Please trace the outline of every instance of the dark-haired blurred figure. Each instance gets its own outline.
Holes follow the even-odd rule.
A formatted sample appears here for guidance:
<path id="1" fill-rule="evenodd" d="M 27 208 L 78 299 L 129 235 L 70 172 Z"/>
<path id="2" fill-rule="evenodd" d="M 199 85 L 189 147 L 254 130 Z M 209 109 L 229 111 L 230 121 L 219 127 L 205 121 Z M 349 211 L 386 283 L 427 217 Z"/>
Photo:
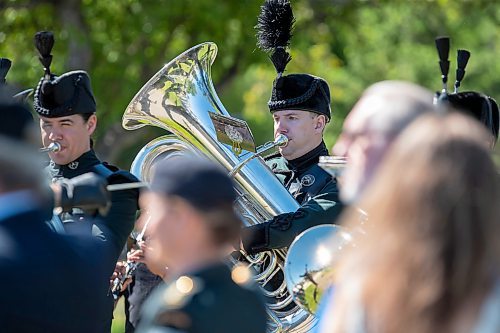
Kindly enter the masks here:
<path id="1" fill-rule="evenodd" d="M 500 244 L 497 239 L 500 232 L 499 178 L 489 153 L 490 135 L 476 122 L 458 113 L 442 116 L 431 114 L 422 116 L 402 134 L 384 160 L 376 177 L 368 187 L 359 204 L 371 213 L 366 227 L 366 237 L 358 242 L 357 247 L 344 257 L 333 296 L 334 301 L 327 306 L 320 327 L 319 332 L 419 332 L 471 332 L 494 333 L 500 330 Z M 344 223 L 349 227 L 357 224 L 357 213 L 352 211 L 345 218 Z"/>
<path id="2" fill-rule="evenodd" d="M 265 332 L 267 317 L 263 300 L 254 287 L 250 271 L 240 265 L 231 270 L 225 263 L 223 259 L 238 240 L 242 222 L 233 210 L 233 202 L 237 197 L 231 180 L 221 168 L 208 161 L 191 157 L 174 157 L 157 165 L 150 192 L 141 194 L 141 207 L 146 208 L 150 215 L 147 241 L 152 250 L 146 249 L 146 259 L 158 268 L 150 267 L 153 272 L 163 275 L 168 265 L 166 284 L 157 289 L 143 307 L 143 317 L 139 325 L 138 332 L 243 332 L 254 333 Z"/>
<path id="3" fill-rule="evenodd" d="M 0 100 L 0 279 L 0 332 L 98 332 L 97 319 L 104 310 L 101 294 L 107 291 L 107 284 L 97 276 L 103 276 L 106 261 L 109 267 L 110 260 L 106 251 L 90 239 L 79 237 L 62 236 L 53 232 L 46 223 L 47 214 L 52 212 L 52 194 L 42 172 L 40 156 L 28 142 L 34 127 L 34 123 L 28 108 L 4 96 Z"/>

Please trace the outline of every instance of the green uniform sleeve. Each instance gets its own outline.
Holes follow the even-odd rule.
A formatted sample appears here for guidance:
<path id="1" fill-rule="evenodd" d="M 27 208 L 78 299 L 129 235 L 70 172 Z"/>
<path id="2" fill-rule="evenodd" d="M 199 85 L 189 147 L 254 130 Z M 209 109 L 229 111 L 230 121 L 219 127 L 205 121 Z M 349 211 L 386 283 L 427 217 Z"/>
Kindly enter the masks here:
<path id="1" fill-rule="evenodd" d="M 101 239 L 106 242 L 109 242 L 114 252 L 113 255 L 118 258 L 134 226 L 136 218 L 136 214 L 138 209 L 138 203 L 139 191 L 136 189 L 113 191 L 111 197 L 111 206 L 108 214 L 97 221 L 93 227 L 93 235 Z M 119 176 L 112 176 L 109 180 L 110 184 L 126 183 L 131 181 L 129 179 Z"/>
<path id="2" fill-rule="evenodd" d="M 289 246 L 300 233 L 316 225 L 335 223 L 343 208 L 338 196 L 338 190 L 335 179 L 326 184 L 324 188 L 315 196 L 310 199 L 301 207 L 296 212 L 281 214 L 277 216 L 272 220 L 243 229 L 242 236 L 242 242 L 245 251 L 250 254 Z"/>

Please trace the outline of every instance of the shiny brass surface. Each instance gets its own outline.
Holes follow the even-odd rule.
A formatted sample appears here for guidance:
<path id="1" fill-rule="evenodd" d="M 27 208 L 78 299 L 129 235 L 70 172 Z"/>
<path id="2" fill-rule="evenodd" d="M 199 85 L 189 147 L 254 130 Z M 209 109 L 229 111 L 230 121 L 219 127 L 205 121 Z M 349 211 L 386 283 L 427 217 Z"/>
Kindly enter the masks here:
<path id="1" fill-rule="evenodd" d="M 217 140 L 217 132 L 212 118 L 231 117 L 220 101 L 212 84 L 210 72 L 217 53 L 217 46 L 213 43 L 203 43 L 186 51 L 168 63 L 153 76 L 135 96 L 124 113 L 122 124 L 125 129 L 132 130 L 148 125 L 160 127 L 171 133 L 149 142 L 139 153 L 133 162 L 131 171 L 143 181 L 150 182 L 156 162 L 180 154 L 193 154 L 213 160 L 222 165 L 234 179 L 239 197 L 235 206 L 246 225 L 261 223 L 278 214 L 295 211 L 299 208 L 299 204 L 283 186 L 267 166 L 262 158 L 252 151 L 245 150 L 246 145 L 241 145 L 237 142 L 238 136 L 232 128 L 225 140 L 234 138 L 233 145 Z M 284 250 L 264 252 L 253 256 L 242 253 L 244 259 L 254 271 L 254 275 L 268 301 L 269 332 L 309 332 L 316 323 L 315 318 L 294 303 L 292 296 L 287 290 L 283 275 L 283 267 L 286 254 Z M 286 145 L 287 138 L 280 138 L 275 142 L 256 151 L 259 154 L 273 145 Z M 233 118 L 237 124 L 242 122 Z"/>

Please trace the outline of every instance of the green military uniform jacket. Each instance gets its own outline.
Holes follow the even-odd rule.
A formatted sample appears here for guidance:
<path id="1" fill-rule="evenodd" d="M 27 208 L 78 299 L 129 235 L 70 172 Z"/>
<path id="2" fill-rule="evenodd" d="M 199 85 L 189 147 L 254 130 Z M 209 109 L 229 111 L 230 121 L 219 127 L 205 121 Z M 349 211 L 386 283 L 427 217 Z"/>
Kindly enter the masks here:
<path id="1" fill-rule="evenodd" d="M 106 251 L 102 255 L 101 261 L 106 261 L 103 265 L 107 266 L 102 279 L 108 283 L 115 267 L 116 262 L 135 224 L 139 193 L 137 189 L 111 192 L 111 206 L 106 216 L 99 215 L 87 216 L 80 209 L 73 209 L 73 212 L 60 214 L 67 234 L 75 233 L 92 235 L 97 240 L 102 241 L 102 248 Z M 89 172 L 93 172 L 105 177 L 109 184 L 114 184 L 134 182 L 138 179 L 128 172 L 120 170 L 115 167 L 100 161 L 92 149 L 67 165 L 58 165 L 51 162 L 47 169 L 53 179 L 62 178 L 70 179 Z M 95 318 L 91 319 L 102 323 L 100 332 L 109 332 L 111 327 L 113 304 L 113 296 L 109 293 L 103 295 L 103 302 L 107 303 L 107 312 L 102 312 L 102 318 Z"/>
<path id="2" fill-rule="evenodd" d="M 221 263 L 205 267 L 191 274 L 178 277 L 157 289 L 146 302 L 142 311 L 142 318 L 137 329 L 137 333 L 178 333 L 182 332 L 197 333 L 235 333 L 262 333 L 266 332 L 267 315 L 262 297 L 256 290 L 251 278 L 250 272 L 233 274 L 226 265 Z M 241 269 L 248 270 L 247 268 L 237 267 Z"/>
<path id="3" fill-rule="evenodd" d="M 320 156 L 329 155 L 324 142 L 305 155 L 294 160 L 288 161 L 279 154 L 270 155 L 264 160 L 281 182 L 301 205 L 297 211 L 278 215 L 271 220 L 260 224 L 244 228 L 242 234 L 242 242 L 245 251 L 250 254 L 289 246 L 300 233 L 316 225 L 335 223 L 343 208 L 339 196 L 336 179 L 317 165 Z"/>
<path id="4" fill-rule="evenodd" d="M 113 255 L 117 260 L 123 248 L 130 233 L 133 229 L 138 208 L 138 201 L 139 191 L 136 189 L 117 191 L 111 192 L 111 208 L 106 216 L 95 215 L 94 218 L 84 222 L 88 224 L 89 230 L 97 238 L 110 243 L 110 246 L 113 250 Z M 105 177 L 109 184 L 115 184 L 133 182 L 138 181 L 137 178 L 128 172 L 120 170 L 116 167 L 100 161 L 92 149 L 82 155 L 74 161 L 66 165 L 58 165 L 51 162 L 48 169 L 52 179 L 62 178 L 66 178 L 70 179 L 89 172 L 93 172 Z M 78 223 L 78 219 L 83 218 L 81 210 L 74 209 L 74 214 L 65 214 L 62 217 L 64 224 L 66 230 L 71 232 L 70 228 L 73 223 Z M 72 215 L 77 216 L 74 219 Z M 82 227 L 77 230 L 81 231 Z"/>

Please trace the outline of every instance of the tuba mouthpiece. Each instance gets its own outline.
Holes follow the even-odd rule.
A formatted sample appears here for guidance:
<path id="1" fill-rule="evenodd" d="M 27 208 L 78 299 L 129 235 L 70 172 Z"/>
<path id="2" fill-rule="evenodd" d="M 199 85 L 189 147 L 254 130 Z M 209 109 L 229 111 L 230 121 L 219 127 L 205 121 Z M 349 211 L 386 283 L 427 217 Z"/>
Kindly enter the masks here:
<path id="1" fill-rule="evenodd" d="M 52 152 L 56 152 L 60 150 L 61 149 L 61 145 L 57 142 L 52 142 L 48 147 L 42 148 L 41 147 L 40 152 L 45 153 Z"/>
<path id="2" fill-rule="evenodd" d="M 276 138 L 274 142 L 276 146 L 281 147 L 285 147 L 288 143 L 288 138 L 283 134 L 279 134 Z"/>

